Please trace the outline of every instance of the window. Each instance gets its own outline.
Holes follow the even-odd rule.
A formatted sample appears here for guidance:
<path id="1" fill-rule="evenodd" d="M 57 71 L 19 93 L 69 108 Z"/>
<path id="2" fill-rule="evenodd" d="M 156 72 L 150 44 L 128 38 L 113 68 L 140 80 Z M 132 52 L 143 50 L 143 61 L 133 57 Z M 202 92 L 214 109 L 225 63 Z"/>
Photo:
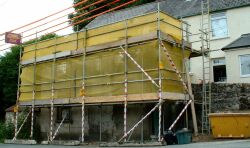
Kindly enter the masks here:
<path id="1" fill-rule="evenodd" d="M 211 16 L 211 20 L 212 36 L 214 38 L 223 38 L 228 36 L 227 20 L 225 13 L 215 13 L 217 14 L 212 14 Z"/>
<path id="2" fill-rule="evenodd" d="M 225 58 L 216 58 L 218 59 L 213 59 L 213 72 L 214 82 L 226 82 L 227 77 L 226 70 L 226 65 Z"/>
<path id="3" fill-rule="evenodd" d="M 250 76 L 250 55 L 241 55 L 240 58 L 240 70 L 241 76 L 244 76 L 242 77 L 246 76 Z"/>
<path id="4" fill-rule="evenodd" d="M 219 59 L 214 59 L 213 62 L 214 67 L 216 65 L 225 65 L 225 59 L 223 58 L 217 58 Z"/>
<path id="5" fill-rule="evenodd" d="M 60 123 L 64 118 L 65 117 L 64 123 L 72 123 L 72 121 L 70 109 L 69 107 L 58 107 L 57 110 L 57 122 Z"/>

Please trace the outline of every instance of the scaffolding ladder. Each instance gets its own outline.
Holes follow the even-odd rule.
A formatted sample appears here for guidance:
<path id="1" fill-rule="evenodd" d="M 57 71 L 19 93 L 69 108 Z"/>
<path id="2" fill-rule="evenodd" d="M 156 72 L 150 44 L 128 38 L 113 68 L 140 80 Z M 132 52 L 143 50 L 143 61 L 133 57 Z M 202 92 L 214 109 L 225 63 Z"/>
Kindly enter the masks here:
<path id="1" fill-rule="evenodd" d="M 202 62 L 202 70 L 203 75 L 202 88 L 202 134 L 210 134 L 210 125 L 208 115 L 211 111 L 211 77 L 210 70 L 211 66 L 210 57 L 210 8 L 209 4 L 210 0 L 202 0 L 201 3 L 201 28 L 201 42 Z"/>

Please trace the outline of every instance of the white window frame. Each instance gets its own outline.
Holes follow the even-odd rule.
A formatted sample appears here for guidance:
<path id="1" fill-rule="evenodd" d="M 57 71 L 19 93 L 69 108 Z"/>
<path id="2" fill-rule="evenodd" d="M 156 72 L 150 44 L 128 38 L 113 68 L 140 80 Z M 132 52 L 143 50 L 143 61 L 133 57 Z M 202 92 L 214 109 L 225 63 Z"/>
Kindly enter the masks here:
<path id="1" fill-rule="evenodd" d="M 217 13 L 211 14 L 210 22 L 211 20 L 210 24 L 211 24 L 210 28 L 211 26 L 211 35 L 212 39 L 220 39 L 229 37 L 229 32 L 228 23 L 227 19 L 226 12 L 219 12 L 221 13 Z M 213 20 L 220 20 L 221 19 L 225 19 L 226 20 L 227 34 L 224 36 L 213 36 L 213 22 L 212 24 Z M 220 15 L 221 14 L 224 16 L 217 16 L 215 15 Z"/>
<path id="2" fill-rule="evenodd" d="M 216 58 L 212 60 L 213 64 L 213 66 L 217 66 L 226 65 L 226 63 L 225 58 Z M 215 65 L 214 61 L 217 60 L 224 60 L 224 62 L 222 63 L 216 63 Z"/>
<path id="3" fill-rule="evenodd" d="M 241 57 L 245 56 L 249 56 L 250 59 L 250 54 L 245 54 L 243 55 L 239 55 L 239 63 L 240 67 L 239 65 L 240 69 L 239 68 L 240 72 L 240 77 L 244 77 L 242 78 L 246 77 L 250 77 L 250 73 L 248 74 L 243 75 L 242 72 L 242 66 L 240 65 L 242 65 L 241 61 Z"/>

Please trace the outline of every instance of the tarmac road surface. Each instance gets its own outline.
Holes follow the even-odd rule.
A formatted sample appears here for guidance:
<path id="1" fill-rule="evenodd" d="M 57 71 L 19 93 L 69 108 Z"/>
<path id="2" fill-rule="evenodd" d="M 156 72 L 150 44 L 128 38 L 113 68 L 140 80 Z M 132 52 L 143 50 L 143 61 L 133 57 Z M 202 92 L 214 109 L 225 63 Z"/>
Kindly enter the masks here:
<path id="1" fill-rule="evenodd" d="M 234 140 L 230 141 L 225 141 L 207 142 L 196 143 L 181 145 L 177 145 L 165 146 L 157 147 L 160 148 L 197 148 L 250 148 L 250 140 Z M 86 148 L 88 147 L 93 148 L 93 146 L 68 146 L 50 145 L 20 145 L 4 144 L 0 144 L 0 148 Z M 146 147 L 149 148 L 151 147 Z M 137 146 L 136 148 L 138 148 Z M 156 148 L 155 146 L 154 148 Z"/>

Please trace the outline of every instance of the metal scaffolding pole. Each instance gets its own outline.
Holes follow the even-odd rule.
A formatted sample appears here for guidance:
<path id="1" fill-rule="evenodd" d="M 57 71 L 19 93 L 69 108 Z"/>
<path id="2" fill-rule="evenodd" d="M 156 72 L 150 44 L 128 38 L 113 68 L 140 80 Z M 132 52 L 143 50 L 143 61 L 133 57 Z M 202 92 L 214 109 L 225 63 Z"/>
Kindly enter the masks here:
<path id="1" fill-rule="evenodd" d="M 51 140 L 51 143 L 55 138 L 58 133 L 59 133 L 59 129 L 60 129 L 63 123 L 68 115 L 67 112 L 61 121 L 54 134 Z"/>
<path id="2" fill-rule="evenodd" d="M 54 55 L 53 59 L 52 74 L 52 83 L 51 98 L 51 107 L 50 112 L 51 110 L 50 114 L 51 118 L 50 119 L 50 137 L 49 141 L 52 141 L 53 139 L 53 124 L 54 118 L 53 120 L 54 116 L 54 103 L 55 91 L 54 87 L 55 83 L 55 79 L 56 63 L 56 50 L 57 42 L 57 38 L 56 36 L 55 43 Z"/>
<path id="3" fill-rule="evenodd" d="M 36 31 L 36 35 L 35 48 L 35 54 L 33 66 L 34 66 L 33 73 L 33 83 L 32 98 L 32 104 L 31 111 L 32 109 L 31 114 L 31 129 L 30 136 L 31 140 L 33 137 L 34 121 L 34 116 L 35 100 L 35 95 L 36 91 L 35 93 L 36 78 L 36 67 L 37 57 L 36 59 L 37 53 L 37 49 L 36 51 L 37 47 L 37 44 L 38 40 L 37 36 L 37 32 Z"/>
<path id="4" fill-rule="evenodd" d="M 17 137 L 22 128 L 26 122 L 31 112 L 31 109 L 28 114 L 26 116 L 23 122 L 20 127 L 15 134 L 13 140 L 16 140 Z"/>
<path id="5" fill-rule="evenodd" d="M 183 86 L 185 90 L 188 94 L 191 99 L 188 101 L 186 105 L 181 112 L 177 118 L 174 122 L 170 127 L 169 130 L 171 130 L 175 125 L 180 118 L 183 114 L 189 105 L 194 101 L 194 97 L 192 93 L 185 83 L 181 75 L 181 74 L 177 68 L 170 55 L 167 49 L 164 45 L 163 41 L 159 41 L 161 42 L 161 45 L 165 54 L 166 54 L 167 58 L 170 63 L 170 64 L 176 73 L 182 83 Z"/>
<path id="6" fill-rule="evenodd" d="M 21 48 L 19 52 L 19 60 L 18 75 L 18 79 L 17 92 L 17 96 L 16 105 L 14 109 L 15 115 L 15 135 L 17 134 L 18 128 L 18 119 L 19 109 L 19 105 L 20 89 L 20 77 L 22 64 L 21 66 L 22 49 L 23 47 L 21 43 L 20 48 Z"/>
<path id="7" fill-rule="evenodd" d="M 86 59 L 86 50 L 87 44 L 86 46 L 87 41 L 86 43 L 87 37 L 87 29 L 85 29 L 84 42 L 83 56 L 82 59 L 83 57 L 82 61 L 83 65 L 82 69 L 83 67 L 82 74 L 82 82 L 83 80 L 81 93 L 82 99 L 82 113 L 81 117 L 82 115 L 81 124 L 82 122 L 81 127 L 81 133 L 82 133 L 81 137 L 81 141 L 83 144 L 84 140 L 85 134 L 84 136 L 85 128 L 85 97 L 86 93 L 85 88 L 85 67 L 86 61 L 85 63 Z"/>
<path id="8" fill-rule="evenodd" d="M 125 138 L 133 131 L 134 131 L 135 128 L 138 127 L 139 124 L 143 122 L 143 120 L 144 120 L 154 111 L 163 103 L 163 102 L 162 98 L 153 109 L 149 112 L 138 122 L 127 132 L 123 135 L 123 137 L 117 142 L 119 143 Z M 132 60 L 132 61 L 137 67 L 138 68 L 145 74 L 152 83 L 153 84 L 158 88 L 159 88 L 159 86 L 153 79 L 135 60 L 122 46 L 120 46 L 123 51 L 130 60 Z"/>
<path id="9" fill-rule="evenodd" d="M 184 114 L 188 107 L 193 101 L 194 100 L 189 100 L 183 109 L 177 117 L 176 119 L 169 128 L 168 130 L 172 130 L 172 129 L 176 124 L 182 115 Z"/>
<path id="10" fill-rule="evenodd" d="M 124 134 L 126 134 L 127 130 L 127 108 L 128 102 L 127 104 L 128 92 L 128 73 L 127 58 L 126 54 L 124 52 L 124 72 L 125 76 L 124 87 Z M 125 35 L 125 42 L 126 40 L 125 47 L 125 51 L 128 51 L 128 27 L 127 20 L 125 20 L 125 28 L 126 26 Z M 124 142 L 128 141 L 127 140 L 125 137 Z"/>
<path id="11" fill-rule="evenodd" d="M 211 113 L 211 70 L 210 51 L 210 25 L 210 0 L 201 0 L 201 42 L 202 62 L 203 78 L 202 85 L 203 83 L 202 88 L 202 134 L 206 134 L 204 133 L 210 134 L 210 126 L 208 114 Z"/>
<path id="12" fill-rule="evenodd" d="M 159 106 L 160 105 L 164 102 L 162 101 L 163 102 L 158 102 L 155 107 L 150 110 L 145 116 L 132 127 L 125 135 L 122 135 L 124 136 L 120 139 L 119 139 L 118 143 L 120 143 L 123 139 L 127 137 L 127 135 L 134 131 L 134 129 L 138 127 L 138 125 L 144 121 L 150 114 L 156 110 Z"/>
<path id="13" fill-rule="evenodd" d="M 161 59 L 161 54 L 160 37 L 161 37 L 160 32 L 160 5 L 158 1 L 157 8 L 158 6 L 157 17 L 157 27 L 158 43 L 158 77 L 159 81 L 158 84 L 159 82 L 158 94 L 159 102 L 162 102 L 162 83 L 161 74 L 161 70 L 163 67 Z M 160 104 L 158 109 L 159 109 L 158 111 L 159 115 L 158 120 L 159 118 L 158 123 L 158 141 L 161 141 L 162 121 L 162 104 Z"/>
<path id="14" fill-rule="evenodd" d="M 195 107 L 194 100 L 193 100 L 191 104 L 191 110 L 193 125 L 194 131 L 194 135 L 197 136 L 198 134 L 197 118 L 196 117 Z M 192 89 L 190 77 L 188 71 L 189 73 L 188 66 L 188 59 L 185 59 L 185 68 L 186 74 L 188 85 L 189 92 L 192 92 Z M 193 96 L 192 99 L 194 99 L 193 93 L 192 95 Z"/>
<path id="15" fill-rule="evenodd" d="M 141 127 L 141 143 L 145 142 L 144 141 L 144 123 L 142 120 Z M 144 108 L 144 104 L 141 103 L 141 118 L 143 118 Z"/>
<path id="16" fill-rule="evenodd" d="M 143 72 L 154 85 L 158 88 L 159 88 L 159 85 L 155 82 L 151 76 L 149 76 L 149 74 L 140 66 L 128 52 L 121 46 L 120 45 L 121 48 L 127 56 L 128 57 L 132 60 L 135 65 Z"/>
<path id="17" fill-rule="evenodd" d="M 184 55 L 185 50 L 184 39 L 184 23 L 181 23 L 182 32 L 181 30 L 182 36 L 181 42 L 182 56 L 182 68 L 183 74 L 185 74 L 187 72 L 185 66 L 185 59 L 184 61 L 185 57 L 185 53 Z M 188 122 L 188 110 L 186 110 L 185 115 L 185 122 L 184 122 L 186 127 L 187 129 L 189 125 Z M 183 76 L 184 78 L 187 83 L 187 77 L 184 77 L 188 75 L 184 75 Z M 187 103 L 187 99 L 185 96 L 185 103 Z M 184 88 L 183 89 L 185 92 Z"/>
<path id="18" fill-rule="evenodd" d="M 99 108 L 100 112 L 99 123 L 99 143 L 103 142 L 102 141 L 102 104 L 100 104 Z"/>

